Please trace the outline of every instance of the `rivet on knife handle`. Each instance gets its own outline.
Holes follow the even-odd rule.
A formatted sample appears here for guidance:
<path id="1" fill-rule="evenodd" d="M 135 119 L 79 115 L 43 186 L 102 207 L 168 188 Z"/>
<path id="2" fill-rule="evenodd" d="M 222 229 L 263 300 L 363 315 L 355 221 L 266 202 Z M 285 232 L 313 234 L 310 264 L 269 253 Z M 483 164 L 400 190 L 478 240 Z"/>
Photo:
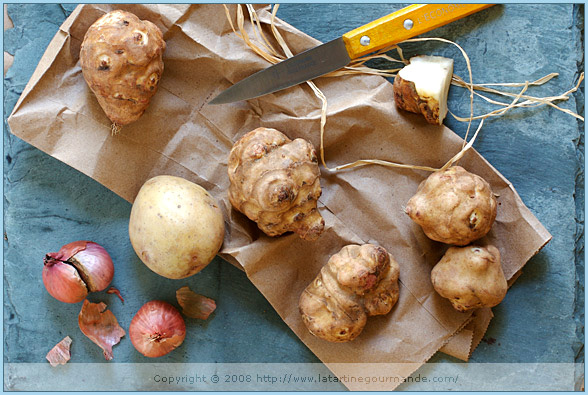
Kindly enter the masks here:
<path id="1" fill-rule="evenodd" d="M 354 59 L 388 46 L 424 33 L 484 9 L 493 5 L 491 4 L 415 4 L 388 15 L 343 35 L 343 39 L 350 58 Z"/>

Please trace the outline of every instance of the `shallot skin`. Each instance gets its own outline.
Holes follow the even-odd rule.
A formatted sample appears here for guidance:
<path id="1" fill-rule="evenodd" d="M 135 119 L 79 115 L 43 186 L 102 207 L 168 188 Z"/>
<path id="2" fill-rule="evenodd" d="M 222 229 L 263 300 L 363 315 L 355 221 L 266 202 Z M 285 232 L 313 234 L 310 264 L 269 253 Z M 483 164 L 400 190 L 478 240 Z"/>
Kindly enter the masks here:
<path id="1" fill-rule="evenodd" d="M 44 259 L 44 265 L 42 274 L 43 282 L 49 294 L 59 301 L 67 303 L 77 303 L 83 301 L 90 292 L 102 291 L 110 284 L 114 275 L 114 267 L 111 257 L 103 247 L 96 243 L 89 241 L 77 241 L 65 245 L 57 252 L 47 253 Z"/>
<path id="2" fill-rule="evenodd" d="M 98 244 L 91 242 L 87 242 L 85 249 L 80 251 L 69 259 L 77 267 L 75 260 L 83 266 L 82 270 L 87 274 L 86 282 L 91 293 L 92 292 L 102 291 L 107 288 L 114 276 L 114 266 L 111 258 L 104 248 Z"/>
<path id="3" fill-rule="evenodd" d="M 91 303 L 86 299 L 78 316 L 78 325 L 83 334 L 103 350 L 103 354 L 106 360 L 111 360 L 114 358 L 112 347 L 120 342 L 120 339 L 126 334 L 124 330 L 119 324 L 114 314 L 107 308 L 106 304 L 102 302 L 98 303 Z"/>
<path id="4" fill-rule="evenodd" d="M 60 301 L 66 303 L 78 303 L 85 299 L 88 294 L 88 290 L 85 284 L 78 274 L 75 268 L 68 264 L 58 261 L 53 261 L 50 266 L 46 263 L 43 270 L 42 276 L 44 285 L 51 296 Z"/>
<path id="5" fill-rule="evenodd" d="M 147 357 L 159 357 L 167 354 L 181 345 L 185 338 L 186 330 L 185 323 L 181 315 L 174 306 L 166 302 L 156 300 L 148 302 L 140 308 L 132 320 L 129 329 L 129 336 L 134 347 L 143 355 Z"/>
<path id="6" fill-rule="evenodd" d="M 191 318 L 196 318 L 205 320 L 208 319 L 209 315 L 213 313 L 216 308 L 216 302 L 213 300 L 202 295 L 194 293 L 188 286 L 184 286 L 176 291 L 176 298 L 179 304 L 182 308 L 182 313 Z"/>
<path id="7" fill-rule="evenodd" d="M 46 358 L 49 362 L 52 367 L 55 367 L 59 365 L 63 365 L 67 363 L 71 358 L 70 347 L 71 347 L 72 339 L 68 336 L 67 336 L 56 345 L 47 353 Z"/>

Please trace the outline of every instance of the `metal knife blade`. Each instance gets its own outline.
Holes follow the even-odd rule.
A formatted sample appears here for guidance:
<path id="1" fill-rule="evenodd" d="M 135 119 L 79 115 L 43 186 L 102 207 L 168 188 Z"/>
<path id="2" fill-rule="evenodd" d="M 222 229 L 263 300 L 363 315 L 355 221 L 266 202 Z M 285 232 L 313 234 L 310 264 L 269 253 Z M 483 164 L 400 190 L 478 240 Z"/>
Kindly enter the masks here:
<path id="1" fill-rule="evenodd" d="M 492 6 L 492 4 L 414 4 L 355 29 L 332 41 L 309 50 L 264 69 L 237 83 L 223 92 L 208 104 L 221 104 L 254 98 L 302 83 L 348 65 L 351 60 L 390 45 L 426 32 Z"/>
<path id="2" fill-rule="evenodd" d="M 258 72 L 246 78 L 225 90 L 208 104 L 220 104 L 255 98 L 267 94 L 281 90 L 315 78 L 345 66 L 351 61 L 347 51 L 342 37 L 315 47 Z"/>

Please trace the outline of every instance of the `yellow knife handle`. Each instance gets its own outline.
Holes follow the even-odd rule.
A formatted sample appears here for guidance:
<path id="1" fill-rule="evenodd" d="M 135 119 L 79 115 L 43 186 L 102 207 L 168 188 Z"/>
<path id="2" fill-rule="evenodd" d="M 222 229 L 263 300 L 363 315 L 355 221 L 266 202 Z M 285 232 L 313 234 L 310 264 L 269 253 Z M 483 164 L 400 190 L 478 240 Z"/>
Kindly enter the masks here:
<path id="1" fill-rule="evenodd" d="M 350 58 L 354 59 L 382 48 L 416 36 L 457 20 L 489 7 L 494 4 L 415 4 L 402 9 L 356 29 L 343 35 L 343 39 Z"/>

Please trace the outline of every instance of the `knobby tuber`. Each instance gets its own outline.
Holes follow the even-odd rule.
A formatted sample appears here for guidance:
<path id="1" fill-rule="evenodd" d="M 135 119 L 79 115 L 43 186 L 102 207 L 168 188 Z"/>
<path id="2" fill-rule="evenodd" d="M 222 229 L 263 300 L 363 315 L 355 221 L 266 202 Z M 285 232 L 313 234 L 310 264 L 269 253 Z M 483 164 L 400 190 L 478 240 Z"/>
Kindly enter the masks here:
<path id="1" fill-rule="evenodd" d="M 291 140 L 284 134 L 274 129 L 260 127 L 250 132 L 234 144 L 228 159 L 228 171 L 230 183 L 229 199 L 233 207 L 257 223 L 258 227 L 269 236 L 278 236 L 290 231 L 297 233 L 301 238 L 308 240 L 317 239 L 324 229 L 324 220 L 317 209 L 317 201 L 321 194 L 320 173 L 316 152 L 311 143 L 302 139 Z"/>
<path id="2" fill-rule="evenodd" d="M 80 52 L 80 62 L 85 80 L 96 97 L 100 105 L 110 120 L 116 125 L 125 125 L 135 121 L 143 114 L 156 91 L 163 72 L 163 64 L 162 55 L 166 46 L 161 32 L 158 27 L 149 21 L 141 20 L 132 13 L 116 10 L 104 15 L 91 25 L 85 35 Z"/>
<path id="3" fill-rule="evenodd" d="M 393 83 L 395 101 L 398 107 L 404 110 L 423 115 L 428 122 L 434 124 L 442 124 L 447 112 L 447 99 L 453 73 L 453 60 L 445 57 L 421 55 L 410 59 L 410 63 L 398 72 Z"/>
<path id="4" fill-rule="evenodd" d="M 388 314 L 399 298 L 399 265 L 384 248 L 371 244 L 349 245 L 342 248 L 340 252 L 332 256 L 314 280 L 303 292 L 299 301 L 299 307 L 303 322 L 313 335 L 331 342 L 346 342 L 355 339 L 363 330 L 368 316 Z"/>
<path id="5" fill-rule="evenodd" d="M 463 312 L 473 308 L 486 307 L 494 307 L 502 301 L 507 291 L 507 282 L 500 263 L 500 253 L 496 247 L 490 245 L 486 247 L 475 246 L 459 247 L 450 247 L 431 272 L 431 279 L 434 289 L 443 297 L 449 299 L 455 309 Z"/>
<path id="6" fill-rule="evenodd" d="M 448 244 L 463 246 L 486 235 L 490 230 L 497 215 L 497 202 L 489 184 L 482 178 L 458 166 L 454 166 L 446 170 L 433 173 L 419 185 L 416 193 L 408 202 L 405 210 L 412 220 L 421 226 L 425 234 L 431 239 Z"/>

